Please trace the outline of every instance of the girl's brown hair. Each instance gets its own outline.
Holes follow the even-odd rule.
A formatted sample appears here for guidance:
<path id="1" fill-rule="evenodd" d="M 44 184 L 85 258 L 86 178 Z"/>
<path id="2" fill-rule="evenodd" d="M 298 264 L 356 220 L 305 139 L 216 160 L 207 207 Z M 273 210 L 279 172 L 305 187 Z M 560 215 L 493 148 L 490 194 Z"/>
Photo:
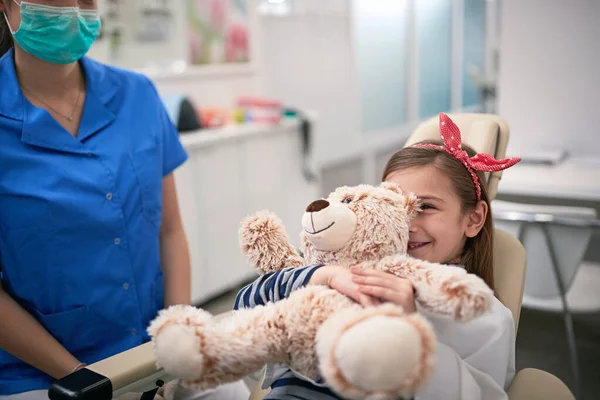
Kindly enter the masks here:
<path id="1" fill-rule="evenodd" d="M 446 152 L 434 148 L 420 147 L 406 147 L 395 153 L 388 162 L 383 173 L 384 181 L 394 172 L 414 167 L 433 165 L 448 177 L 454 190 L 461 202 L 463 214 L 472 211 L 478 204 L 474 182 L 470 174 L 462 162 Z M 482 172 L 476 171 L 481 187 L 481 200 L 485 201 L 488 207 L 488 211 L 485 222 L 479 234 L 472 238 L 468 238 L 460 261 L 470 273 L 474 273 L 486 282 L 494 290 L 493 257 L 493 222 L 485 177 Z M 462 147 L 470 157 L 476 155 L 476 151 L 463 143 Z M 419 144 L 432 144 L 443 146 L 442 141 L 424 141 Z"/>

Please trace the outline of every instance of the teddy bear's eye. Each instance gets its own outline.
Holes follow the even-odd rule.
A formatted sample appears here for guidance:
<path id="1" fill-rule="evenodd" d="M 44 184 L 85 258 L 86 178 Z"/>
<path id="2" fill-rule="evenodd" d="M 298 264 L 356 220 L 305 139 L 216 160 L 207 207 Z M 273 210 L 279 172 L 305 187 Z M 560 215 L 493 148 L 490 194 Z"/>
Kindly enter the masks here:
<path id="1" fill-rule="evenodd" d="M 353 199 L 351 198 L 353 197 L 347 197 L 343 199 L 342 202 L 343 203 L 347 204 L 351 203 Z"/>

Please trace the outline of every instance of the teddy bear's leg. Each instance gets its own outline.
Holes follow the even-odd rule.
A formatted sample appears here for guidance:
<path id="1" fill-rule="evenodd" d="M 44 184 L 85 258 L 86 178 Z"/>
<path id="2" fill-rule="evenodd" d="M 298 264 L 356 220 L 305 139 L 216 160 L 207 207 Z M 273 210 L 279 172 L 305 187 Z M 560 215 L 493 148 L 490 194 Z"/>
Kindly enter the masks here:
<path id="1" fill-rule="evenodd" d="M 241 224 L 239 235 L 240 244 L 243 252 L 247 257 L 251 265 L 261 273 L 267 273 L 279 270 L 288 267 L 299 267 L 304 265 L 304 261 L 289 242 L 287 234 L 281 220 L 274 214 L 267 211 L 262 211 L 244 219 Z"/>
<path id="2" fill-rule="evenodd" d="M 403 396 L 410 397 L 426 381 L 433 366 L 433 354 L 435 347 L 435 337 L 430 325 L 421 317 L 416 314 L 406 315 L 401 308 L 393 305 L 386 304 L 381 306 L 363 309 L 349 308 L 334 315 L 323 324 L 318 333 L 316 347 L 321 373 L 331 388 L 345 398 L 354 399 L 396 398 Z"/>
<path id="3" fill-rule="evenodd" d="M 378 262 L 372 262 L 368 265 L 363 263 L 358 265 L 366 268 L 370 267 L 385 271 L 410 280 L 415 289 L 417 302 L 426 309 L 435 313 L 449 315 L 459 321 L 469 321 L 489 310 L 493 301 L 493 292 L 483 280 L 474 274 L 469 274 L 463 267 L 432 263 L 416 259 L 406 255 L 395 255 L 383 259 Z"/>

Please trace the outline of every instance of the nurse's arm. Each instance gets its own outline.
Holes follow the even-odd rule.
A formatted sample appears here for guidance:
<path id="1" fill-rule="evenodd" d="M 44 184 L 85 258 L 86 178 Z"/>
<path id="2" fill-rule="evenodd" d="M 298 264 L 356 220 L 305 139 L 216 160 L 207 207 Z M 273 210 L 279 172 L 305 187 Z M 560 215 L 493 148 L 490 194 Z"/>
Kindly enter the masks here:
<path id="1" fill-rule="evenodd" d="M 174 177 L 172 173 L 163 178 L 163 188 L 162 199 L 163 205 L 162 218 L 160 230 L 160 243 L 161 265 L 163 270 L 165 286 L 164 295 L 165 307 L 176 304 L 191 304 L 191 278 L 189 250 L 186 236 L 184 231 L 179 208 Z"/>
<path id="2" fill-rule="evenodd" d="M 80 362 L 75 358 L 30 314 L 25 310 L 8 294 L 0 286 L 0 348 L 58 380 L 71 373 Z"/>

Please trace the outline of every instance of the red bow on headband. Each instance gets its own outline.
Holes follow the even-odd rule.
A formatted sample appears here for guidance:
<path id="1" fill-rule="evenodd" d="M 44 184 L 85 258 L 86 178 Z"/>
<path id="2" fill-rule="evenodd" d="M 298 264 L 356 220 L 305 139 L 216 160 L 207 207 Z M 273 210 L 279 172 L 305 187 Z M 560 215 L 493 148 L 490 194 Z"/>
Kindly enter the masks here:
<path id="1" fill-rule="evenodd" d="M 475 171 L 492 172 L 502 171 L 518 163 L 522 159 L 518 158 L 509 158 L 500 160 L 496 160 L 492 155 L 485 153 L 481 153 L 469 158 L 468 153 L 462 149 L 462 142 L 460 130 L 456 124 L 444 113 L 440 113 L 439 122 L 439 127 L 442 140 L 445 146 L 444 147 L 431 144 L 418 144 L 413 147 L 426 147 L 439 149 L 448 153 L 462 162 L 470 173 L 473 179 L 476 188 L 477 200 L 481 200 L 481 187 Z"/>

